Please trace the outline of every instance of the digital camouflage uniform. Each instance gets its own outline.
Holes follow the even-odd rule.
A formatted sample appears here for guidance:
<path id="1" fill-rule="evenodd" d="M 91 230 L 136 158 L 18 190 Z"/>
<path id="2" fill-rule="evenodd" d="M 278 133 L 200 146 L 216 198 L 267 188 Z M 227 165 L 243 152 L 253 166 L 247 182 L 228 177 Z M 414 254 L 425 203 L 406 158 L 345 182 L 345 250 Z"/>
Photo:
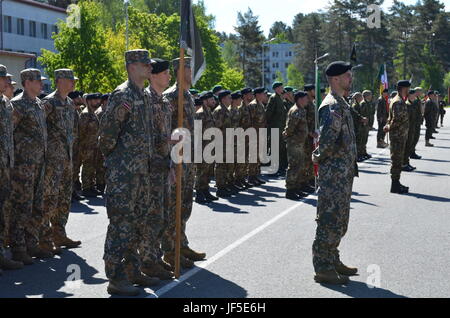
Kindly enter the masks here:
<path id="1" fill-rule="evenodd" d="M 195 187 L 196 191 L 207 191 L 209 188 L 210 177 L 214 174 L 214 163 L 206 163 L 203 158 L 202 163 L 196 164 L 196 182 Z M 206 106 L 202 106 L 195 114 L 195 120 L 202 120 L 202 136 L 207 129 L 216 127 L 213 119 L 212 112 L 210 108 Z M 207 142 L 203 141 L 202 151 L 206 148 Z"/>
<path id="2" fill-rule="evenodd" d="M 408 130 L 407 141 L 405 147 L 404 157 L 403 161 L 403 165 L 409 165 L 410 161 L 410 157 L 413 153 L 415 145 L 415 138 L 417 122 L 419 119 L 417 106 L 420 106 L 414 101 L 410 101 L 408 98 L 406 102 L 408 114 L 408 125 L 409 129 Z"/>
<path id="3" fill-rule="evenodd" d="M 150 193 L 150 202 L 148 230 L 150 234 L 150 242 L 143 242 L 143 249 L 150 249 L 143 254 L 149 257 L 148 259 L 143 259 L 144 267 L 149 263 L 154 263 L 162 257 L 162 253 L 161 246 L 164 235 L 168 228 L 169 222 L 169 202 L 170 194 L 169 173 L 172 161 L 170 156 L 171 146 L 169 143 L 172 131 L 172 107 L 170 103 L 166 98 L 159 94 L 150 86 L 144 91 L 148 94 L 152 117 L 153 127 L 153 142 L 155 146 L 150 168 L 150 182 L 151 186 Z"/>
<path id="4" fill-rule="evenodd" d="M 14 165 L 14 154 L 13 131 L 13 124 L 12 115 L 13 109 L 9 100 L 0 94 L 0 257 L 2 254 L 2 249 L 6 242 L 6 230 L 9 226 L 7 216 L 7 210 L 6 208 L 7 202 L 11 188 L 10 172 Z"/>
<path id="5" fill-rule="evenodd" d="M 370 116 L 372 116 L 372 103 L 364 100 L 360 104 L 355 106 L 355 110 L 357 110 L 361 116 L 369 119 L 369 123 L 365 124 L 360 122 L 358 129 L 358 134 L 356 137 L 357 148 L 358 156 L 367 155 L 367 144 L 369 135 L 370 127 Z"/>
<path id="6" fill-rule="evenodd" d="M 279 140 L 279 152 L 280 168 L 287 168 L 287 161 L 286 144 L 282 136 L 282 132 L 285 126 L 286 122 L 287 110 L 285 105 L 281 96 L 275 93 L 269 98 L 268 104 L 266 110 L 266 114 L 267 124 L 268 128 L 279 128 L 279 134 L 278 136 Z"/>
<path id="7" fill-rule="evenodd" d="M 245 142 L 245 163 L 237 163 L 237 168 L 236 177 L 238 180 L 242 180 L 249 176 L 250 163 L 249 162 L 249 141 L 246 137 Z M 243 101 L 239 108 L 240 114 L 240 118 L 239 127 L 245 131 L 252 127 L 252 118 L 249 104 L 247 104 Z"/>
<path id="8" fill-rule="evenodd" d="M 256 129 L 257 135 L 258 136 L 257 153 L 259 154 L 259 129 L 266 128 L 267 126 L 265 106 L 261 103 L 258 103 L 255 98 L 249 105 L 250 114 L 252 121 L 252 127 Z M 250 177 L 254 177 L 260 174 L 260 166 L 259 155 L 258 155 L 256 163 L 249 163 L 249 168 L 248 173 Z"/>
<path id="9" fill-rule="evenodd" d="M 305 182 L 305 172 L 306 168 L 305 151 L 305 144 L 308 133 L 308 126 L 306 114 L 306 110 L 304 108 L 297 106 L 293 106 L 289 111 L 287 115 L 286 127 L 285 128 L 283 134 L 285 138 L 287 146 L 288 166 L 286 177 L 286 190 L 295 190 L 300 189 Z"/>
<path id="10" fill-rule="evenodd" d="M 72 191 L 72 181 L 73 173 L 72 169 L 73 157 L 73 143 L 74 137 L 73 130 L 76 111 L 72 100 L 68 96 L 64 101 L 57 90 L 43 99 L 42 103 L 46 113 L 46 118 L 48 137 L 48 144 L 44 180 L 44 210 L 45 216 L 43 220 L 43 229 L 40 237 L 42 242 L 51 244 L 54 238 L 62 238 L 66 237 L 65 227 L 67 223 L 69 215 Z"/>
<path id="11" fill-rule="evenodd" d="M 183 170 L 182 183 L 181 222 L 181 247 L 187 247 L 189 243 L 186 234 L 186 224 L 192 212 L 193 200 L 193 191 L 196 171 L 195 171 L 195 163 L 182 163 Z M 169 208 L 169 222 L 168 229 L 164 235 L 162 247 L 164 252 L 173 252 L 175 248 L 176 229 L 175 228 L 176 224 L 175 220 L 176 212 L 176 182 L 171 187 L 170 191 Z M 194 101 L 191 94 L 186 89 L 184 92 L 184 105 L 183 128 L 188 129 L 192 136 L 194 136 L 194 128 L 195 110 Z M 172 131 L 178 128 L 178 86 L 176 84 L 164 92 L 164 95 L 170 103 L 172 107 Z M 194 141 L 191 139 L 191 154 L 194 154 L 193 147 Z"/>
<path id="12" fill-rule="evenodd" d="M 314 152 L 315 159 L 319 164 L 319 185 L 317 205 L 317 227 L 315 239 L 313 245 L 313 263 L 316 273 L 330 270 L 334 270 L 335 266 L 340 263 L 338 247 L 348 228 L 349 217 L 353 180 L 356 173 L 356 144 L 352 117 L 350 111 L 350 107 L 344 99 L 332 91 L 324 100 L 319 110 L 320 129 L 319 146 Z"/>
<path id="13" fill-rule="evenodd" d="M 405 102 L 398 94 L 390 103 L 390 108 L 388 121 L 389 129 L 390 146 L 392 166 L 391 167 L 391 176 L 392 180 L 396 181 L 400 180 L 400 177 L 402 169 L 404 156 L 408 135 L 409 125 L 408 110 Z"/>
<path id="14" fill-rule="evenodd" d="M 222 131 L 223 137 L 223 163 L 216 163 L 215 167 L 215 171 L 216 183 L 217 188 L 222 188 L 226 187 L 231 180 L 229 178 L 230 174 L 229 172 L 231 168 L 229 164 L 226 163 L 226 147 L 226 129 L 232 127 L 231 114 L 227 107 L 221 104 L 213 111 L 213 116 L 216 127 Z"/>
<path id="15" fill-rule="evenodd" d="M 95 174 L 96 186 L 99 188 L 104 188 L 106 182 L 105 178 L 106 169 L 104 165 L 104 157 L 99 148 L 97 146 L 96 157 L 96 170 Z M 95 115 L 97 116 L 99 122 L 101 122 L 101 120 L 105 112 L 102 107 L 100 107 L 95 111 Z"/>
<path id="16" fill-rule="evenodd" d="M 74 119 L 74 123 L 73 130 L 74 134 L 73 151 L 73 178 L 72 176 L 73 182 L 73 186 L 79 186 L 80 184 L 80 178 L 81 158 L 79 142 L 79 124 L 81 112 L 76 109 L 75 108 Z"/>
<path id="17" fill-rule="evenodd" d="M 234 183 L 238 180 L 239 170 L 239 165 L 237 162 L 237 137 L 234 137 L 234 163 L 230 164 L 229 163 L 229 168 L 228 172 L 229 174 L 228 178 L 229 182 Z M 231 128 L 232 128 L 236 129 L 240 127 L 240 124 L 241 114 L 238 107 L 232 107 L 231 105 L 228 109 L 230 113 L 231 124 Z"/>
<path id="18" fill-rule="evenodd" d="M 135 275 L 140 272 L 137 252 L 138 248 L 143 252 L 147 250 L 141 248 L 142 242 L 151 242 L 151 234 L 148 227 L 150 223 L 149 213 L 150 201 L 150 167 L 154 149 L 153 143 L 151 115 L 149 103 L 144 91 L 129 80 L 117 87 L 110 97 L 106 111 L 102 119 L 99 132 L 99 146 L 105 158 L 106 172 L 106 207 L 109 220 L 109 224 L 106 236 L 104 258 L 106 275 L 109 279 L 122 280 L 126 278 L 125 267 L 131 268 Z M 145 260 L 150 255 L 140 255 Z"/>
<path id="19" fill-rule="evenodd" d="M 409 128 L 411 129 L 411 126 L 414 130 L 414 134 L 413 143 L 412 147 L 411 154 L 414 154 L 416 150 L 416 147 L 419 141 L 421 132 L 421 126 L 423 122 L 423 117 L 421 107 L 421 102 L 420 98 L 417 97 L 413 102 L 414 106 L 414 111 L 415 117 L 414 115 L 415 121 L 415 125 L 413 128 L 410 124 Z"/>
<path id="20" fill-rule="evenodd" d="M 306 182 L 313 182 L 315 178 L 314 170 L 314 166 L 311 158 L 313 151 L 314 142 L 314 138 L 308 135 L 305 142 L 305 146 L 306 174 Z M 315 105 L 313 101 L 309 101 L 305 108 L 307 113 L 308 131 L 311 132 L 315 132 Z"/>
<path id="21" fill-rule="evenodd" d="M 82 168 L 81 177 L 83 190 L 91 189 L 95 188 L 96 184 L 97 159 L 98 145 L 98 141 L 99 121 L 94 111 L 90 107 L 86 107 L 81 113 L 79 123 L 79 145 Z"/>
<path id="22" fill-rule="evenodd" d="M 388 118 L 388 114 L 387 103 L 383 96 L 382 96 L 378 98 L 377 107 L 377 116 L 378 126 L 377 141 L 384 141 L 386 134 L 383 130 L 387 123 Z"/>
<path id="23" fill-rule="evenodd" d="M 39 238 L 39 233 L 44 215 L 43 210 L 43 194 L 45 163 L 47 152 L 47 131 L 45 111 L 39 98 L 31 99 L 25 91 L 11 100 L 14 109 L 13 113 L 14 133 L 14 147 L 15 165 L 11 172 L 11 211 L 10 244 L 13 251 L 24 252 L 28 248 L 37 246 Z"/>
<path id="24" fill-rule="evenodd" d="M 434 102 L 430 99 L 428 99 L 425 104 L 424 116 L 426 128 L 426 134 L 425 139 L 428 140 L 431 138 L 433 133 L 435 129 L 436 118 L 438 115 L 437 108 Z"/>

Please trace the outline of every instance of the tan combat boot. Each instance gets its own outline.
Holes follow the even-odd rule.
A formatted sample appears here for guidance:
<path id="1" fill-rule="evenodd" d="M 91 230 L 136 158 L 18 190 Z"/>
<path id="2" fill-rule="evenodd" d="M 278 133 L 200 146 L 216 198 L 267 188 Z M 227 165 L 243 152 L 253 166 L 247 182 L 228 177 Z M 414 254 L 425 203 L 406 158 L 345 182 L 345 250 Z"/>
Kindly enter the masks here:
<path id="1" fill-rule="evenodd" d="M 37 246 L 32 246 L 34 247 L 29 247 L 27 250 L 29 256 L 39 258 L 41 259 L 52 258 L 54 257 L 54 254 L 52 252 L 48 251 L 42 249 Z"/>
<path id="2" fill-rule="evenodd" d="M 181 267 L 186 268 L 191 268 L 194 266 L 194 262 L 189 259 L 186 258 L 182 255 L 180 255 L 180 263 Z M 164 261 L 165 261 L 175 268 L 175 262 L 174 257 L 175 259 L 175 253 L 173 252 L 169 252 L 171 253 L 166 253 L 164 256 Z"/>
<path id="3" fill-rule="evenodd" d="M 161 258 L 162 259 L 158 259 L 158 264 L 162 266 L 166 271 L 173 272 L 174 270 L 174 268 L 168 263 Z"/>
<path id="4" fill-rule="evenodd" d="M 129 296 L 136 296 L 140 294 L 140 290 L 132 285 L 129 281 L 125 280 L 114 280 L 110 279 L 108 284 L 107 291 L 110 295 Z"/>
<path id="5" fill-rule="evenodd" d="M 155 277 L 151 277 L 142 273 L 138 273 L 140 274 L 135 275 L 132 277 L 130 277 L 130 280 L 132 284 L 138 285 L 142 287 L 151 287 L 159 284 L 160 283 L 160 279 Z"/>
<path id="6" fill-rule="evenodd" d="M 181 249 L 181 255 L 185 256 L 184 257 L 189 259 L 193 261 L 200 261 L 206 258 L 206 253 L 200 253 L 195 251 L 188 247 L 184 247 L 182 248 Z"/>
<path id="7" fill-rule="evenodd" d="M 352 267 L 348 267 L 341 262 L 337 264 L 336 263 L 335 268 L 337 273 L 342 275 L 349 276 L 353 276 L 357 274 L 358 270 L 359 269 Z"/>
<path id="8" fill-rule="evenodd" d="M 39 248 L 45 251 L 47 251 L 55 255 L 61 255 L 63 251 L 62 250 L 60 247 L 56 247 L 53 242 L 49 243 L 41 243 L 39 244 Z"/>
<path id="9" fill-rule="evenodd" d="M 349 282 L 349 278 L 346 276 L 340 275 L 335 271 L 337 270 L 329 270 L 327 271 L 319 272 L 314 276 L 314 280 L 318 283 L 324 283 L 337 285 L 341 285 L 346 284 Z"/>
<path id="10" fill-rule="evenodd" d="M 11 260 L 0 254 L 0 268 L 6 270 L 16 270 L 21 269 L 25 266 L 24 265 L 22 262 Z"/>
<path id="11" fill-rule="evenodd" d="M 144 266 L 142 266 L 141 271 L 146 275 L 150 277 L 157 277 L 162 280 L 170 280 L 174 278 L 174 273 L 163 268 L 161 265 L 152 263 L 154 264 L 147 264 Z"/>
<path id="12" fill-rule="evenodd" d="M 25 265 L 30 265 L 34 264 L 34 262 L 31 256 L 26 253 L 28 252 L 24 251 L 13 251 L 12 254 L 12 260 L 16 261 L 17 262 L 21 262 Z"/>
<path id="13" fill-rule="evenodd" d="M 62 237 L 58 236 L 54 238 L 54 242 L 56 247 L 66 247 L 67 249 L 76 248 L 80 245 L 81 245 L 81 241 L 74 241 L 70 239 L 67 237 Z"/>

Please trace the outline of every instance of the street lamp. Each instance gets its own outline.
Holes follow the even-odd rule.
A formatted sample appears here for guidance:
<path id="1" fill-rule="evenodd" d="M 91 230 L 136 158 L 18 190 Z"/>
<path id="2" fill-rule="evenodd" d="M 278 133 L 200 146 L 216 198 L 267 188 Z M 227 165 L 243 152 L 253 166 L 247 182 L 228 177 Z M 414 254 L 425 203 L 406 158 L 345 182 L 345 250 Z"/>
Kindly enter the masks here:
<path id="1" fill-rule="evenodd" d="M 318 99 L 321 93 L 321 88 L 317 84 L 315 89 L 316 91 L 316 98 L 315 117 L 315 129 L 318 130 L 318 107 L 321 105 L 318 105 Z M 314 62 L 315 64 L 315 79 L 316 83 L 319 76 L 318 62 L 323 59 L 329 56 L 329 53 L 326 53 L 320 57 L 316 58 Z"/>
<path id="2" fill-rule="evenodd" d="M 277 38 L 273 38 L 267 41 L 263 42 L 262 47 L 261 57 L 262 61 L 262 87 L 265 87 L 265 65 L 264 52 L 264 48 L 266 44 L 273 42 Z M 270 55 L 269 57 L 269 65 L 270 63 Z"/>

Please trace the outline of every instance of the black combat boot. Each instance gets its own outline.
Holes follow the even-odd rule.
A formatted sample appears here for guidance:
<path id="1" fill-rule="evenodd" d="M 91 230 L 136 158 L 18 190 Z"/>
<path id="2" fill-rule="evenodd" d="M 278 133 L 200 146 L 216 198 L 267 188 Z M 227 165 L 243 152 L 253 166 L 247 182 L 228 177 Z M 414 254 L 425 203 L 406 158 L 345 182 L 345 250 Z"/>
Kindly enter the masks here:
<path id="1" fill-rule="evenodd" d="M 225 188 L 218 188 L 218 189 L 216 193 L 217 197 L 222 198 L 227 198 L 231 196 L 230 192 Z"/>
<path id="2" fill-rule="evenodd" d="M 399 180 L 392 180 L 391 189 L 391 193 L 404 194 L 408 192 L 408 190 L 400 184 Z"/>
<path id="3" fill-rule="evenodd" d="M 292 200 L 296 200 L 296 201 L 300 199 L 301 199 L 297 194 L 295 190 L 286 190 L 286 198 Z"/>
<path id="4" fill-rule="evenodd" d="M 203 192 L 199 191 L 196 191 L 196 195 L 195 202 L 199 204 L 204 204 L 209 202 L 205 196 Z"/>
<path id="5" fill-rule="evenodd" d="M 216 201 L 219 199 L 215 196 L 213 195 L 209 192 L 209 188 L 208 190 L 203 191 L 203 193 L 207 200 L 208 199 L 210 201 Z"/>

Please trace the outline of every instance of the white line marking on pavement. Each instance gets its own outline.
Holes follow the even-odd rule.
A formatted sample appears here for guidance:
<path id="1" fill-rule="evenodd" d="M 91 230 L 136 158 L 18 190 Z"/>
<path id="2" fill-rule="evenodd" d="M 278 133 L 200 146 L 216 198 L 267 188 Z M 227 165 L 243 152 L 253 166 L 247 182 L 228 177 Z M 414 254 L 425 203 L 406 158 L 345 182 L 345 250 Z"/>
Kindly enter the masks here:
<path id="1" fill-rule="evenodd" d="M 162 288 L 153 293 L 146 298 L 155 298 L 160 297 L 177 286 L 184 281 L 185 281 L 221 258 L 251 238 L 265 229 L 279 220 L 293 211 L 297 208 L 305 203 L 304 201 L 298 203 L 281 213 L 276 216 L 257 228 L 250 232 L 227 247 L 217 253 L 212 257 L 205 261 L 199 264 L 198 267 L 188 271 L 177 280 L 175 280 Z M 304 199 L 309 199 L 312 195 L 310 195 Z"/>

